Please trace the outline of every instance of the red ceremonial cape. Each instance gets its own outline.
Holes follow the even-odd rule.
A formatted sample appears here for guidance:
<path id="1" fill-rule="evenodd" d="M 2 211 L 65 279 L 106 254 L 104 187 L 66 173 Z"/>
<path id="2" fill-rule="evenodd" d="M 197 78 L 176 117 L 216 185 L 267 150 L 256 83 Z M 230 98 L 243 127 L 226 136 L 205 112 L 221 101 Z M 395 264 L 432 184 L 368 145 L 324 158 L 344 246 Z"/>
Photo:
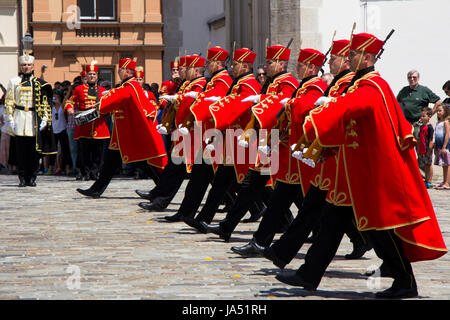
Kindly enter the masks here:
<path id="1" fill-rule="evenodd" d="M 146 117 L 144 110 L 152 109 L 142 88 L 137 81 L 132 78 L 119 87 L 112 89 L 100 99 L 99 113 L 103 114 L 112 113 L 114 126 L 109 148 L 115 150 L 119 150 L 124 163 L 136 162 L 146 160 L 151 165 L 162 168 L 167 164 L 167 159 L 163 141 L 161 136 L 157 131 L 154 123 L 149 122 Z"/>
<path id="2" fill-rule="evenodd" d="M 370 72 L 354 83 L 345 96 L 336 99 L 310 112 L 314 132 L 308 132 L 308 137 L 315 136 L 323 147 L 343 145 L 343 155 L 350 195 L 357 224 L 359 230 L 378 230 L 393 229 L 403 241 L 405 253 L 410 262 L 435 259 L 445 254 L 447 250 L 427 191 L 420 174 L 414 149 L 415 141 L 412 127 L 406 120 L 390 87 L 377 72 Z"/>

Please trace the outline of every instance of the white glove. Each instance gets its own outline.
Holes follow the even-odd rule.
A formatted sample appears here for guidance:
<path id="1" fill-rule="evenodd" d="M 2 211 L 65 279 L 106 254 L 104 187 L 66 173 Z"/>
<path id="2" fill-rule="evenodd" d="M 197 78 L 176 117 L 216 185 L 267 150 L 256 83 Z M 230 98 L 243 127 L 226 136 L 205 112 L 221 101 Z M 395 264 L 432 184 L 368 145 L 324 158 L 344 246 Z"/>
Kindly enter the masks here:
<path id="1" fill-rule="evenodd" d="M 296 146 L 296 144 L 292 144 L 294 145 L 291 145 L 291 151 L 295 151 L 294 150 Z"/>
<path id="2" fill-rule="evenodd" d="M 215 148 L 213 144 L 207 144 L 205 148 L 207 148 L 205 149 L 211 151 L 215 150 Z"/>
<path id="3" fill-rule="evenodd" d="M 175 100 L 176 98 L 177 100 L 178 95 L 164 95 L 160 97 L 160 99 L 164 99 L 169 101 L 171 102 Z"/>
<path id="4" fill-rule="evenodd" d="M 39 129 L 41 131 L 47 126 L 47 122 L 42 120 L 40 124 Z"/>
<path id="5" fill-rule="evenodd" d="M 198 93 L 199 92 L 192 91 L 185 94 L 186 97 L 190 97 L 195 99 L 197 97 Z"/>
<path id="6" fill-rule="evenodd" d="M 167 134 L 167 131 L 166 127 L 165 127 L 160 124 L 159 123 L 156 127 L 157 131 L 161 134 Z"/>
<path id="7" fill-rule="evenodd" d="M 271 150 L 269 146 L 265 145 L 267 146 L 260 146 L 259 145 L 258 150 L 261 152 L 267 155 L 270 154 Z"/>
<path id="8" fill-rule="evenodd" d="M 8 121 L 8 125 L 11 129 L 13 132 L 15 129 L 15 123 L 12 119 L 11 121 Z"/>
<path id="9" fill-rule="evenodd" d="M 238 145 L 242 146 L 240 147 L 248 148 L 248 142 L 247 142 L 244 140 L 239 140 L 238 143 Z"/>
<path id="10" fill-rule="evenodd" d="M 280 103 L 284 105 L 286 105 L 287 101 L 291 99 L 288 98 L 285 98 L 281 100 Z"/>
<path id="11" fill-rule="evenodd" d="M 303 153 L 299 151 L 296 151 L 292 153 L 292 157 L 296 158 L 296 159 L 300 160 L 304 157 L 302 157 Z"/>
<path id="12" fill-rule="evenodd" d="M 319 106 L 327 103 L 332 100 L 330 99 L 332 98 L 323 96 L 319 98 L 314 104 L 315 106 Z"/>
<path id="13" fill-rule="evenodd" d="M 206 101 L 211 101 L 215 102 L 221 99 L 219 98 L 221 97 L 212 96 L 211 97 L 207 97 L 203 99 Z"/>
<path id="14" fill-rule="evenodd" d="M 187 135 L 189 134 L 189 130 L 185 127 L 181 127 L 180 129 L 179 127 L 179 132 L 183 135 Z"/>
<path id="15" fill-rule="evenodd" d="M 102 94 L 103 95 L 104 95 L 108 94 L 109 90 L 105 90 L 107 91 L 103 91 Z"/>
<path id="16" fill-rule="evenodd" d="M 302 161 L 303 162 L 307 165 L 313 168 L 315 168 L 315 162 L 311 159 L 303 158 Z"/>
<path id="17" fill-rule="evenodd" d="M 243 99 L 242 102 L 249 102 L 258 103 L 260 100 L 260 95 L 253 95 L 249 96 Z"/>

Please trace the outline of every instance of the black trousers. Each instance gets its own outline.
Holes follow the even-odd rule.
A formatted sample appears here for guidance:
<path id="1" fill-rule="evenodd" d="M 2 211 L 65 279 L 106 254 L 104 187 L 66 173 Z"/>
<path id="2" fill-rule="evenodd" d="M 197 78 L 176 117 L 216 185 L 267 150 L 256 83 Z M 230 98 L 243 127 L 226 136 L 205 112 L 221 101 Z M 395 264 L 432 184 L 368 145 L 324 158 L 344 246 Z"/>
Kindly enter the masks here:
<path id="1" fill-rule="evenodd" d="M 353 211 L 352 207 L 344 206 L 340 207 L 325 203 L 319 235 L 309 249 L 305 257 L 305 262 L 297 271 L 298 274 L 314 286 L 318 286 L 328 266 L 334 257 L 337 251 L 346 230 L 354 217 Z M 414 277 L 412 273 L 412 269 L 404 254 L 400 239 L 390 230 L 370 232 L 370 240 L 375 249 L 383 256 L 383 261 L 387 263 L 392 270 L 395 270 L 396 278 L 400 280 L 408 283 L 412 281 L 415 285 Z"/>
<path id="2" fill-rule="evenodd" d="M 274 251 L 278 258 L 288 265 L 296 255 L 306 241 L 310 232 L 315 230 L 320 225 L 320 221 L 325 210 L 327 191 L 311 185 L 307 192 L 296 217 L 287 230 L 278 240 L 273 243 L 271 247 Z M 367 243 L 367 239 L 358 231 L 354 223 L 354 219 L 352 217 L 345 225 L 345 229 L 344 231 L 350 239 L 354 246 L 362 245 Z M 332 206 L 326 210 L 329 210 L 336 207 Z"/>
<path id="3" fill-rule="evenodd" d="M 205 203 L 202 209 L 198 215 L 197 214 L 196 220 L 205 222 L 209 224 L 213 219 L 220 205 L 226 197 L 231 188 L 237 183 L 236 175 L 235 174 L 235 170 L 233 166 L 228 166 L 220 165 L 214 176 L 211 189 L 210 189 Z"/>
<path id="4" fill-rule="evenodd" d="M 80 171 L 83 176 L 96 176 L 100 170 L 101 164 L 103 159 L 104 151 L 104 143 L 105 139 L 97 139 L 80 138 L 78 141 L 78 160 Z"/>
<path id="5" fill-rule="evenodd" d="M 106 189 L 114 175 L 121 169 L 122 164 L 122 160 L 121 155 L 119 150 L 115 150 L 107 149 L 104 156 L 104 160 L 103 164 L 100 169 L 98 178 L 95 182 L 90 188 L 91 191 L 95 191 L 101 193 L 103 193 Z"/>
<path id="6" fill-rule="evenodd" d="M 278 181 L 275 186 L 275 188 L 271 196 L 269 204 L 256 232 L 254 233 L 253 237 L 258 245 L 265 246 L 265 247 L 270 245 L 277 231 L 284 225 L 291 222 L 291 214 L 289 209 L 296 199 L 299 198 L 298 201 L 301 202 L 302 198 L 302 190 L 300 184 L 290 184 Z"/>
<path id="7" fill-rule="evenodd" d="M 59 133 L 55 134 L 54 133 L 55 137 L 56 143 L 60 142 L 61 148 L 61 154 L 60 152 L 62 163 L 62 169 L 64 169 L 67 165 L 72 166 L 72 163 L 70 150 L 68 136 L 66 130 L 64 130 Z M 56 162 L 57 155 L 51 155 L 50 158 L 50 164 L 55 166 Z"/>
<path id="8" fill-rule="evenodd" d="M 165 209 L 171 202 L 177 193 L 187 175 L 186 169 L 186 165 L 184 163 L 176 164 L 172 161 L 170 155 L 168 158 L 168 164 L 164 168 L 155 187 L 150 191 L 151 197 L 154 204 L 159 206 L 161 209 Z"/>
<path id="9" fill-rule="evenodd" d="M 311 185 L 307 192 L 295 218 L 285 233 L 283 233 L 279 239 L 273 243 L 271 247 L 274 251 L 278 258 L 287 264 L 294 258 L 307 239 L 314 227 L 318 225 L 322 214 L 322 209 L 326 202 L 325 200 L 327 193 L 327 191 Z"/>
<path id="10" fill-rule="evenodd" d="M 17 170 L 18 176 L 24 178 L 27 183 L 31 181 L 36 179 L 38 168 L 39 170 L 39 155 L 36 149 L 36 137 L 19 136 L 15 136 L 15 144 L 16 158 Z"/>
<path id="11" fill-rule="evenodd" d="M 182 202 L 177 213 L 185 217 L 193 217 L 196 213 L 207 190 L 209 183 L 211 183 L 214 177 L 214 172 L 212 167 L 209 163 L 208 165 L 203 159 L 201 164 L 194 164 L 191 173 L 189 181 L 186 187 L 185 194 Z"/>
<path id="12" fill-rule="evenodd" d="M 246 213 L 256 201 L 260 200 L 265 192 L 265 186 L 271 177 L 268 175 L 262 175 L 259 171 L 253 170 L 249 170 L 238 191 L 236 201 L 226 216 L 225 219 L 220 222 L 221 227 L 227 232 L 233 232 L 234 230 Z"/>

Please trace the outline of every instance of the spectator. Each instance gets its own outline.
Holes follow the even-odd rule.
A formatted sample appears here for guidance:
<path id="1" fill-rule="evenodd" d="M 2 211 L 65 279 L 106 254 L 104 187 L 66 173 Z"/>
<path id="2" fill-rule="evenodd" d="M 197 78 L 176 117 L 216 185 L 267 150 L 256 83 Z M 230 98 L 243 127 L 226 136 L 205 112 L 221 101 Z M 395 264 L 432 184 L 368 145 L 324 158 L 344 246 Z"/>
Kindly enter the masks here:
<path id="1" fill-rule="evenodd" d="M 406 119 L 412 124 L 416 127 L 421 126 L 418 124 L 414 125 L 420 118 L 421 111 L 424 107 L 428 107 L 429 103 L 434 103 L 433 114 L 436 113 L 436 108 L 441 102 L 440 98 L 435 94 L 427 87 L 419 84 L 419 80 L 420 76 L 418 71 L 412 70 L 407 73 L 407 78 L 409 85 L 402 88 L 396 97 L 401 107 Z"/>
<path id="2" fill-rule="evenodd" d="M 263 86 L 267 79 L 267 75 L 263 65 L 260 65 L 257 67 L 256 78 L 262 86 Z"/>
<path id="3" fill-rule="evenodd" d="M 435 165 L 442 166 L 443 170 L 443 182 L 435 189 L 444 190 L 450 190 L 450 174 L 449 170 L 450 160 L 450 125 L 449 120 L 450 110 L 448 104 L 442 104 L 437 107 L 437 111 L 438 123 L 436 124 L 435 135 Z"/>
<path id="4" fill-rule="evenodd" d="M 420 119 L 421 125 L 419 134 L 419 138 L 417 146 L 418 161 L 419 167 L 424 169 L 425 175 L 425 185 L 427 189 L 433 187 L 432 183 L 431 183 L 433 175 L 432 159 L 433 141 L 433 137 L 434 131 L 433 127 L 429 122 L 433 114 L 431 108 L 427 107 L 422 110 Z"/>
<path id="5" fill-rule="evenodd" d="M 69 175 L 72 164 L 68 136 L 66 131 L 67 125 L 64 109 L 62 105 L 64 98 L 62 90 L 56 90 L 53 95 L 52 121 L 52 125 L 53 131 L 55 135 L 56 140 L 60 145 L 60 152 L 58 157 L 52 157 L 51 159 L 53 165 L 56 159 L 61 161 L 57 161 L 57 164 L 55 174 L 60 174 L 64 168 L 64 174 Z"/>

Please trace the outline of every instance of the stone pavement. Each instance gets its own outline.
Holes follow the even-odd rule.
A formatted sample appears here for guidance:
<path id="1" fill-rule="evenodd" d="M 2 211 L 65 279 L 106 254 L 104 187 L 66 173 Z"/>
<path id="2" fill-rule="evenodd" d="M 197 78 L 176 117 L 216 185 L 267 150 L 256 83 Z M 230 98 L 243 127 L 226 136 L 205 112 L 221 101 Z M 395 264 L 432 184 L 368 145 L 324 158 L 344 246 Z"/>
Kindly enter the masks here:
<path id="1" fill-rule="evenodd" d="M 356 299 L 374 299 L 374 292 L 390 287 L 391 279 L 368 279 L 361 274 L 379 265 L 380 261 L 371 250 L 360 260 L 346 260 L 343 256 L 353 248 L 345 236 L 334 260 L 329 267 L 317 291 L 312 292 L 282 284 L 274 278 L 279 271 L 271 262 L 262 258 L 243 259 L 230 251 L 230 247 L 247 243 L 256 227 L 256 223 L 240 224 L 228 244 L 211 234 L 199 234 L 182 223 L 166 223 L 163 216 L 175 213 L 183 197 L 187 180 L 166 212 L 147 212 L 136 206 L 140 201 L 134 189 L 148 189 L 153 186 L 152 180 L 136 180 L 129 178 L 115 178 L 100 199 L 85 198 L 75 191 L 76 187 L 88 188 L 92 182 L 78 182 L 72 178 L 60 176 L 38 176 L 37 188 L 18 188 L 17 176 L 0 175 L 0 299 L 163 299 L 167 300 L 226 299 Z M 450 300 L 450 260 L 448 254 L 437 260 L 412 264 L 419 287 L 420 300 L 429 299 Z M 446 244 L 450 248 L 450 191 L 429 190 Z M 307 243 L 286 270 L 292 270 L 299 267 L 308 248 Z M 442 168 L 435 167 L 435 183 L 442 177 Z M 224 213 L 216 214 L 216 220 L 223 219 Z"/>

